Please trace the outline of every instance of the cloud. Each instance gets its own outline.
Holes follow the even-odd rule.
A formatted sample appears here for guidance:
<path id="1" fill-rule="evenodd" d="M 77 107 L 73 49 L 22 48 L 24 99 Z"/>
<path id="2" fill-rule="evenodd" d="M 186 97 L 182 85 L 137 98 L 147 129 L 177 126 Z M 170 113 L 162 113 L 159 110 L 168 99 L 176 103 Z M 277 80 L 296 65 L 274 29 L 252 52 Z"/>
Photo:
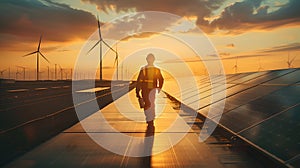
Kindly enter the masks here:
<path id="1" fill-rule="evenodd" d="M 187 1 L 177 0 L 154 0 L 150 1 L 134 0 L 121 0 L 117 1 L 105 0 L 82 0 L 83 2 L 96 4 L 99 10 L 108 12 L 112 9 L 118 12 L 123 11 L 160 11 L 172 13 L 181 16 L 196 18 L 196 24 L 207 33 L 211 33 L 218 29 L 237 34 L 257 29 L 263 30 L 267 30 L 289 25 L 299 25 L 300 21 L 300 12 L 298 12 L 300 5 L 300 0 L 291 0 L 286 4 L 274 4 L 279 9 L 269 13 L 270 7 L 262 4 L 263 0 L 243 0 L 226 6 L 219 17 L 215 17 L 215 11 L 226 5 L 224 0 L 191 0 Z M 8 50 L 21 50 L 29 45 L 36 44 L 40 35 L 43 34 L 43 42 L 61 42 L 70 41 L 78 39 L 87 39 L 96 29 L 96 21 L 94 16 L 90 13 L 78 9 L 74 9 L 67 5 L 56 3 L 49 0 L 28 0 L 24 1 L 4 0 L 0 0 L 0 48 Z M 112 27 L 102 32 L 108 31 L 106 38 L 110 38 L 119 37 L 120 34 L 129 34 L 129 37 L 125 37 L 125 41 L 131 38 L 151 37 L 150 33 L 133 34 L 146 27 L 150 31 L 154 29 L 159 32 L 165 30 L 167 25 L 171 26 L 174 21 L 167 18 L 162 18 L 158 20 L 149 20 L 140 15 L 136 16 L 129 16 L 122 21 L 116 24 L 112 24 Z M 210 21 L 204 18 L 215 18 Z"/>
<path id="2" fill-rule="evenodd" d="M 76 39 L 83 39 L 88 38 L 91 33 L 96 30 L 96 21 L 94 16 L 87 12 L 70 8 L 69 6 L 56 3 L 49 1 L 51 0 L 40 1 L 34 0 L 20 1 L 6 0 L 2 0 L 0 3 L 0 36 L 5 38 L 0 40 L 0 47 L 3 48 L 4 46 L 9 47 L 14 47 L 12 46 L 6 46 L 9 44 L 31 42 L 37 42 L 41 33 L 46 41 L 61 42 L 70 41 Z"/>
<path id="3" fill-rule="evenodd" d="M 140 38 L 148 38 L 154 35 L 158 34 L 160 33 L 152 32 L 142 32 L 144 33 L 135 34 L 128 36 L 127 37 L 122 39 L 122 41 L 127 41 L 131 39 Z"/>
<path id="4" fill-rule="evenodd" d="M 261 50 L 258 52 L 264 53 L 268 53 L 281 52 L 296 51 L 300 51 L 300 43 L 292 43 L 290 44 L 277 46 L 270 48 Z"/>
<path id="5" fill-rule="evenodd" d="M 113 9 L 118 12 L 123 11 L 162 11 L 172 13 L 181 16 L 197 16 L 196 23 L 205 33 L 211 33 L 217 30 L 222 30 L 229 34 L 238 34 L 257 29 L 264 30 L 268 30 L 284 26 L 294 25 L 299 25 L 300 21 L 300 12 L 298 12 L 300 5 L 300 0 L 291 0 L 286 4 L 279 4 L 275 2 L 273 7 L 279 8 L 279 9 L 269 13 L 270 6 L 263 5 L 263 0 L 246 0 L 240 1 L 227 5 L 222 12 L 217 18 L 214 13 L 215 11 L 228 3 L 228 2 L 221 0 L 191 0 L 187 1 L 177 0 L 154 0 L 150 1 L 136 0 L 117 1 L 105 0 L 82 0 L 83 2 L 87 2 L 92 4 L 96 4 L 98 9 L 107 12 Z M 210 20 L 205 18 L 214 18 Z"/>
<path id="6" fill-rule="evenodd" d="M 221 14 L 220 17 L 212 21 L 211 26 L 217 29 L 224 30 L 228 33 L 238 34 L 247 31 L 255 29 L 268 30 L 284 26 L 291 25 L 299 25 L 300 21 L 300 15 L 299 11 L 300 5 L 300 0 L 290 0 L 287 4 L 279 6 L 278 5 L 279 9 L 273 12 L 268 12 L 269 6 L 263 6 L 262 4 L 263 0 L 245 0 L 240 2 L 237 2 L 225 8 Z"/>
<path id="7" fill-rule="evenodd" d="M 232 55 L 231 54 L 227 52 L 222 52 L 218 54 L 221 56 L 219 57 L 224 57 Z"/>
<path id="8" fill-rule="evenodd" d="M 153 12 L 143 12 L 131 14 L 106 23 L 101 27 L 102 37 L 106 40 L 118 40 L 127 41 L 134 38 L 148 38 L 155 35 L 169 31 L 168 28 L 172 27 L 177 21 L 181 19 L 180 17 L 176 17 L 173 15 L 168 15 L 164 13 L 160 12 Z M 98 39 L 98 36 L 93 36 L 92 38 Z"/>
<path id="9" fill-rule="evenodd" d="M 235 48 L 235 46 L 232 42 L 231 44 L 227 44 L 226 47 L 229 48 Z"/>
<path id="10" fill-rule="evenodd" d="M 109 12 L 112 8 L 118 12 L 123 11 L 130 11 L 134 10 L 139 12 L 148 11 L 158 11 L 167 12 L 181 16 L 197 16 L 197 21 L 196 21 L 200 28 L 207 31 L 211 31 L 208 20 L 203 19 L 211 16 L 213 11 L 221 6 L 225 2 L 222 0 L 190 0 L 186 1 L 178 0 L 153 0 L 149 1 L 141 0 L 122 0 L 118 1 L 104 0 L 81 0 L 87 3 L 96 4 L 98 9 L 102 11 Z"/>

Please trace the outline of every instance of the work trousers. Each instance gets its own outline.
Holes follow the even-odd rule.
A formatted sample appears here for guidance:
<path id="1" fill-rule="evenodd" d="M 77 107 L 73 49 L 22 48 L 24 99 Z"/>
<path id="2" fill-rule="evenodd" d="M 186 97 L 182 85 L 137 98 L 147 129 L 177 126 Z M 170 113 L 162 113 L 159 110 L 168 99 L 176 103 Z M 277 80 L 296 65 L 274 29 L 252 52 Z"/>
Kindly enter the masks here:
<path id="1" fill-rule="evenodd" d="M 144 112 L 146 119 L 146 121 L 151 121 L 155 119 L 155 100 L 156 88 L 149 89 L 147 88 L 142 88 L 142 97 L 145 102 Z"/>

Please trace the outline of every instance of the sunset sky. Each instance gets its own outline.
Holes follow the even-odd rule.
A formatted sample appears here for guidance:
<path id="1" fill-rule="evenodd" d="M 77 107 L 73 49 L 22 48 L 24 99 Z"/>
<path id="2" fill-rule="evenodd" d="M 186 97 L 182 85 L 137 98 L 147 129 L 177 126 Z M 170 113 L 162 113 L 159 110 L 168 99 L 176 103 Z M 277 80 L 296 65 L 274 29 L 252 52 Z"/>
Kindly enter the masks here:
<path id="1" fill-rule="evenodd" d="M 15 78 L 17 71 L 21 74 L 23 70 L 15 66 L 25 66 L 27 73 L 26 79 L 35 79 L 36 59 L 35 55 L 25 57 L 21 57 L 36 50 L 41 33 L 42 35 L 41 52 L 49 59 L 50 64 L 40 58 L 40 70 L 42 78 L 46 79 L 47 66 L 49 66 L 53 77 L 54 65 L 59 64 L 67 75 L 73 68 L 80 51 L 89 38 L 94 39 L 91 44 L 98 38 L 97 34 L 92 35 L 97 29 L 97 15 L 99 15 L 100 21 L 103 26 L 103 37 L 113 48 L 117 47 L 111 42 L 116 40 L 113 33 L 126 33 L 126 37 L 118 43 L 118 50 L 120 58 L 120 68 L 123 74 L 130 76 L 138 71 L 146 54 L 153 51 L 157 56 L 157 65 L 165 68 L 176 67 L 178 63 L 178 57 L 186 61 L 196 74 L 205 74 L 203 64 L 185 47 L 166 36 L 159 33 L 151 33 L 135 34 L 138 25 L 142 28 L 152 26 L 157 30 L 164 32 L 177 30 L 177 33 L 182 33 L 187 38 L 197 37 L 193 34 L 196 28 L 201 29 L 207 36 L 215 47 L 223 64 L 225 72 L 229 73 L 288 68 L 288 60 L 290 60 L 290 67 L 300 67 L 300 0 L 190 0 L 186 1 L 180 0 L 154 0 L 150 1 L 138 0 L 18 0 L 0 0 L 0 44 L 1 78 L 8 78 L 8 67 L 11 71 L 11 78 Z M 137 23 L 135 13 L 146 11 L 158 11 L 170 13 L 190 21 L 179 25 L 173 25 L 178 20 L 167 20 L 163 22 L 156 20 L 151 20 L 146 23 L 141 21 Z M 105 78 L 110 78 L 113 70 L 114 54 L 109 52 L 103 62 Z M 127 15 L 129 19 L 123 19 L 117 28 L 112 28 L 106 24 L 123 15 Z M 131 55 L 140 55 L 140 59 L 132 59 L 126 62 L 126 57 Z M 99 45 L 92 54 L 98 55 Z M 90 72 L 86 67 L 86 74 L 81 74 L 88 76 Z M 233 68 L 237 62 L 237 70 Z M 22 74 L 17 77 L 22 80 Z M 165 28 L 161 25 L 170 25 Z M 169 49 L 165 51 L 158 48 Z"/>

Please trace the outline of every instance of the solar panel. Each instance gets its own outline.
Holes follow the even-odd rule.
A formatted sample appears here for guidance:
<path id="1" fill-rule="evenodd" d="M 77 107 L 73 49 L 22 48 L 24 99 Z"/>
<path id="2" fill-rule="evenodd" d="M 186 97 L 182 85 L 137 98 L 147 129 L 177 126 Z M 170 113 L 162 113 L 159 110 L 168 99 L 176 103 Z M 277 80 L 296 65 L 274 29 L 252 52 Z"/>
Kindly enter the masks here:
<path id="1" fill-rule="evenodd" d="M 238 83 L 240 83 L 241 84 L 236 84 L 230 87 L 227 87 L 226 91 L 227 93 L 227 98 L 237 94 L 239 94 L 250 89 L 252 89 L 252 87 L 256 87 L 260 84 L 262 84 L 275 79 L 280 78 L 287 74 L 295 72 L 295 70 L 286 70 L 282 71 L 273 71 L 269 73 L 264 74 L 258 73 L 254 73 L 243 77 L 235 81 Z M 209 105 L 210 104 L 205 104 L 203 105 L 201 104 L 202 107 L 199 108 L 201 109 Z M 204 97 L 204 98 L 200 95 L 202 99 L 210 99 L 210 97 Z M 201 100 L 204 102 L 209 102 L 211 101 L 205 100 Z M 194 101 L 198 101 L 200 100 L 196 100 Z M 251 76 L 251 78 L 248 77 Z M 190 102 L 193 103 L 195 102 Z"/>
<path id="2" fill-rule="evenodd" d="M 296 70 L 279 70 L 281 71 L 275 70 L 277 71 L 271 71 L 264 76 L 259 77 L 249 82 L 249 84 L 254 84 L 269 83 L 273 83 L 270 81 L 273 81 L 278 78 L 283 77 L 283 76 L 293 72 Z"/>
<path id="3" fill-rule="evenodd" d="M 269 73 L 267 72 L 259 72 L 255 73 L 251 73 L 246 75 L 242 77 L 240 77 L 235 80 L 231 82 L 227 82 L 229 83 L 240 84 L 244 84 L 261 76 L 263 76 Z"/>
<path id="4" fill-rule="evenodd" d="M 297 70 L 293 71 L 291 69 L 292 73 L 289 73 L 285 75 L 280 78 L 278 78 L 274 80 L 267 82 L 265 83 L 268 84 L 287 84 L 296 83 L 294 82 L 298 80 L 299 82 L 300 80 L 300 70 L 296 69 Z"/>
<path id="5" fill-rule="evenodd" d="M 257 87 L 250 89 L 233 96 L 227 98 L 226 101 L 223 114 L 224 114 L 232 110 L 248 103 L 251 101 L 252 101 L 270 93 L 273 91 L 277 90 L 284 86 L 257 86 Z M 209 107 L 207 107 L 205 108 L 200 110 L 201 113 L 206 114 L 208 113 Z"/>
<path id="6" fill-rule="evenodd" d="M 226 102 L 223 115 L 219 123 L 234 132 L 244 137 L 256 145 L 292 165 L 299 163 L 300 137 L 297 133 L 300 129 L 300 116 L 298 112 L 300 111 L 300 82 L 300 69 L 289 69 L 287 70 L 279 70 L 273 71 L 252 73 L 228 75 L 227 77 Z M 201 106 L 197 111 L 207 117 L 209 109 L 213 112 L 215 108 L 219 108 L 218 101 L 211 102 L 212 94 L 219 94 L 217 93 L 212 93 L 212 87 L 207 79 L 198 84 L 198 88 L 191 88 L 184 92 L 181 101 L 187 105 L 195 109 L 195 102 Z M 214 85 L 214 90 L 221 91 L 221 87 Z M 200 96 L 196 94 L 200 92 Z M 221 79 L 219 82 L 222 83 Z"/>
<path id="7" fill-rule="evenodd" d="M 235 84 L 228 84 L 227 87 L 226 91 L 227 97 L 229 97 L 235 94 L 252 86 L 252 85 Z M 193 101 L 187 102 L 189 103 L 187 104 L 196 102 L 198 101 L 207 102 L 207 104 L 203 104 L 203 103 L 201 104 L 200 109 L 201 109 L 211 104 L 216 103 L 214 102 L 210 102 L 211 96 L 211 94 L 208 95 L 203 93 L 200 93 L 200 96 L 201 100 L 194 99 Z M 214 93 L 215 94 L 223 90 L 218 90 L 218 88 L 217 87 Z M 245 81 L 241 79 L 240 79 L 239 81 Z M 246 81 L 250 80 L 249 78 L 248 80 L 244 80 Z"/>
<path id="8" fill-rule="evenodd" d="M 299 96 L 300 86 L 294 85 L 286 87 L 274 92 L 270 94 L 264 96 L 232 110 L 230 112 L 224 113 L 220 121 L 221 124 L 229 128 L 235 132 L 237 132 L 265 119 L 268 117 L 286 109 L 287 108 L 300 102 Z M 297 92 L 298 89 L 298 94 Z"/>
<path id="9" fill-rule="evenodd" d="M 285 161 L 286 161 L 298 155 L 300 150 L 300 138 L 299 134 L 300 126 L 300 117 L 299 113 L 300 109 L 300 104 L 295 107 L 290 109 L 289 110 L 271 118 L 241 133 L 241 135 L 259 146 L 264 149 L 280 158 Z"/>
<path id="10" fill-rule="evenodd" d="M 197 98 L 199 93 L 201 97 L 205 97 L 210 96 L 210 92 L 209 91 L 213 88 L 211 88 L 212 86 L 209 78 L 206 79 L 208 80 L 199 82 L 197 88 L 194 87 L 188 90 L 188 92 L 184 91 L 181 93 L 183 96 L 182 101 L 187 104 L 191 104 L 189 103 L 192 102 L 199 100 L 195 98 Z M 225 79 L 220 76 L 218 76 L 212 77 L 212 81 L 215 83 L 224 83 L 224 80 L 226 80 L 229 82 L 233 81 L 237 79 L 249 75 L 247 74 L 239 74 L 235 75 L 231 75 L 230 77 L 225 78 Z M 198 91 L 199 89 L 199 92 Z"/>

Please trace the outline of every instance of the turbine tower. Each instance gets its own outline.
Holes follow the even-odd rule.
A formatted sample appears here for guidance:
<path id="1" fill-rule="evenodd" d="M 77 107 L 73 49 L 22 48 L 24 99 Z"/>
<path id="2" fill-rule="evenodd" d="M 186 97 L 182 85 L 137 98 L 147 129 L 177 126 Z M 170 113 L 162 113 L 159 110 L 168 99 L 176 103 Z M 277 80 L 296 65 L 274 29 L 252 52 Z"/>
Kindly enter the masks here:
<path id="1" fill-rule="evenodd" d="M 18 79 L 18 75 L 21 73 L 17 70 L 16 74 L 14 75 L 16 75 L 15 77 L 16 81 Z"/>
<path id="2" fill-rule="evenodd" d="M 292 64 L 294 61 L 296 57 L 293 57 L 290 61 L 290 52 L 288 52 L 288 61 L 287 62 L 289 70 L 291 67 L 292 69 Z"/>
<path id="3" fill-rule="evenodd" d="M 50 80 L 50 69 L 48 65 L 47 68 L 47 80 Z"/>
<path id="4" fill-rule="evenodd" d="M 63 68 L 59 65 L 60 73 L 60 77 L 62 81 L 63 79 Z"/>
<path id="5" fill-rule="evenodd" d="M 119 71 L 119 63 L 118 56 L 117 47 L 117 43 L 116 45 L 116 51 L 115 49 L 116 53 L 116 56 L 114 62 L 114 66 L 113 66 L 114 68 L 116 64 L 117 72 L 117 80 L 119 80 L 118 76 L 119 78 L 119 73 L 118 75 Z"/>
<path id="6" fill-rule="evenodd" d="M 37 65 L 36 70 L 36 76 L 38 81 L 39 79 L 39 58 L 40 54 L 49 64 L 51 62 L 40 52 L 40 48 L 42 37 L 42 36 L 41 34 L 38 46 L 36 51 L 30 53 L 23 56 L 24 57 L 29 56 L 35 54 L 36 54 L 36 62 L 37 60 L 36 67 Z"/>
<path id="7" fill-rule="evenodd" d="M 3 73 L 8 69 L 3 69 L 5 70 L 1 70 L 0 73 L 0 78 L 4 78 Z"/>
<path id="8" fill-rule="evenodd" d="M 263 68 L 261 64 L 261 59 L 259 55 L 258 57 L 258 61 L 259 65 L 258 70 L 259 71 L 263 70 Z"/>
<path id="9" fill-rule="evenodd" d="M 26 67 L 21 66 L 17 66 L 17 68 L 21 68 L 23 71 L 23 80 L 25 80 L 25 75 Z"/>
<path id="10" fill-rule="evenodd" d="M 99 35 L 99 39 L 96 43 L 88 52 L 88 53 L 91 52 L 99 43 L 100 50 L 99 54 L 100 52 L 100 80 L 101 82 L 103 78 L 102 75 L 103 66 L 102 63 L 102 42 L 105 45 L 116 54 L 116 58 L 118 54 L 117 53 L 110 45 L 103 40 L 101 33 L 101 28 L 99 20 L 99 17 L 97 16 L 98 31 Z"/>
<path id="11" fill-rule="evenodd" d="M 238 56 L 236 57 L 235 66 L 234 64 L 233 68 L 235 71 L 236 74 L 238 69 L 237 59 L 238 61 Z"/>
<path id="12" fill-rule="evenodd" d="M 54 80 L 57 80 L 57 64 L 55 64 L 55 76 Z"/>

